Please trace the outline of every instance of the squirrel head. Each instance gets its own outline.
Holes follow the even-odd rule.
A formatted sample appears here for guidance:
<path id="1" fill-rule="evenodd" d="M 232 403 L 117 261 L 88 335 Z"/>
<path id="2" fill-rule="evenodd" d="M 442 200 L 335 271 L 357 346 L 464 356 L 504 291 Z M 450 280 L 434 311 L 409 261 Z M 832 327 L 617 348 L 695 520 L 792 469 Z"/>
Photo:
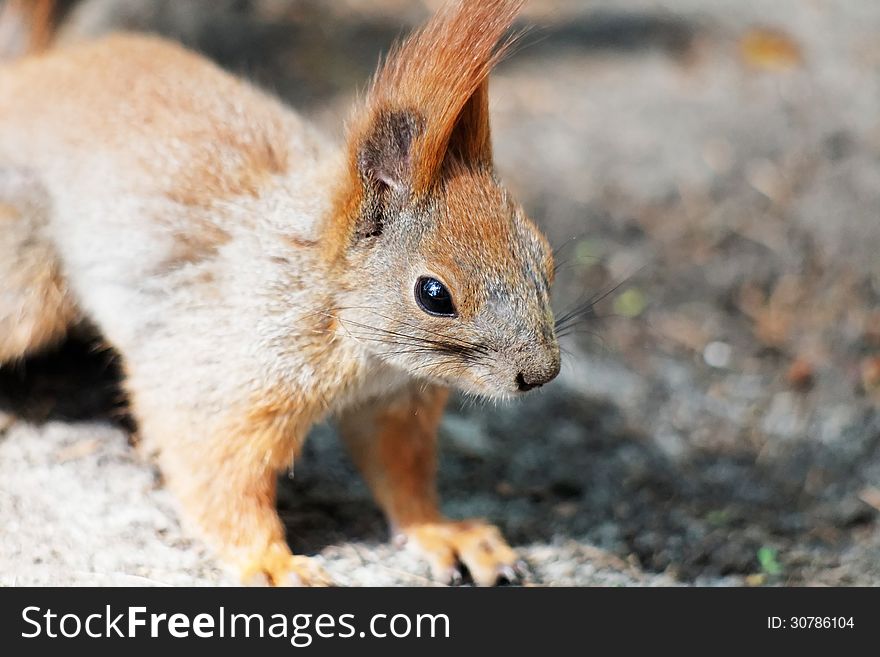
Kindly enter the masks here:
<path id="1" fill-rule="evenodd" d="M 417 376 L 484 396 L 507 396 L 542 385 L 557 376 L 561 361 L 548 294 L 554 271 L 552 252 L 545 238 L 494 176 L 488 112 L 488 74 L 510 42 L 499 45 L 523 3 L 504 0 L 465 1 L 445 7 L 421 30 L 394 49 L 377 74 L 350 126 L 348 142 L 348 175 L 332 227 L 335 256 L 342 263 L 346 285 L 337 300 L 341 331 L 362 343 L 371 354 Z"/>

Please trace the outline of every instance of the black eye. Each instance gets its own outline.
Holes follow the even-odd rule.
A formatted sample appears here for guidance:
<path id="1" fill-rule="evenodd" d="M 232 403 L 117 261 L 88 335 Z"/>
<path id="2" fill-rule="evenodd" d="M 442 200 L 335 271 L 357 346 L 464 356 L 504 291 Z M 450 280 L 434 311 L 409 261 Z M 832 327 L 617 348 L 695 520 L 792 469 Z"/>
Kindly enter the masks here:
<path id="1" fill-rule="evenodd" d="M 457 315 L 449 290 L 439 281 L 433 278 L 427 277 L 422 277 L 416 282 L 415 295 L 417 301 L 422 309 L 429 314 L 433 315 L 453 317 Z"/>

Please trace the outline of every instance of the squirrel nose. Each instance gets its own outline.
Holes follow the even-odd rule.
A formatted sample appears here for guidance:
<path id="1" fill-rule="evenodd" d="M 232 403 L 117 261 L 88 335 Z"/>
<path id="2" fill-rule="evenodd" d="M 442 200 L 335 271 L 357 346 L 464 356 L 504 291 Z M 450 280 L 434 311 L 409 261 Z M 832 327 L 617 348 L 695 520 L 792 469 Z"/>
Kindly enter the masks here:
<path id="1" fill-rule="evenodd" d="M 555 378 L 558 373 L 558 368 L 553 368 L 555 369 L 542 372 L 531 373 L 527 375 L 523 372 L 519 372 L 516 378 L 516 382 L 518 390 L 525 392 L 541 386 Z"/>
<path id="2" fill-rule="evenodd" d="M 537 387 L 540 387 L 545 382 L 527 382 L 523 373 L 521 371 L 517 376 L 516 380 L 517 386 L 520 391 L 528 391 Z"/>
<path id="3" fill-rule="evenodd" d="M 525 392 L 541 386 L 553 380 L 560 372 L 561 362 L 558 344 L 554 341 L 545 347 L 531 350 L 519 362 L 518 373 L 515 379 L 516 386 L 519 391 Z"/>

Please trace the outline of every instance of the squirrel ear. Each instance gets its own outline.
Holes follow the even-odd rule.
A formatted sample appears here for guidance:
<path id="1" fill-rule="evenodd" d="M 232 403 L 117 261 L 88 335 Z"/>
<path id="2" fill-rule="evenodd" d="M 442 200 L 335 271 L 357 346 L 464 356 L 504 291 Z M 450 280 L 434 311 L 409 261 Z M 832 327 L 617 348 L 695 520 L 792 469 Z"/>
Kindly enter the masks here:
<path id="1" fill-rule="evenodd" d="M 376 113 L 358 151 L 357 165 L 362 181 L 366 184 L 378 184 L 395 191 L 404 191 L 410 189 L 413 178 L 412 145 L 421 130 L 419 118 L 415 113 L 407 111 L 382 111 Z"/>
<path id="2" fill-rule="evenodd" d="M 488 103 L 488 79 L 484 79 L 465 104 L 460 113 L 450 136 L 447 152 L 447 158 L 451 157 L 465 165 L 480 167 L 492 167 L 492 155 Z"/>

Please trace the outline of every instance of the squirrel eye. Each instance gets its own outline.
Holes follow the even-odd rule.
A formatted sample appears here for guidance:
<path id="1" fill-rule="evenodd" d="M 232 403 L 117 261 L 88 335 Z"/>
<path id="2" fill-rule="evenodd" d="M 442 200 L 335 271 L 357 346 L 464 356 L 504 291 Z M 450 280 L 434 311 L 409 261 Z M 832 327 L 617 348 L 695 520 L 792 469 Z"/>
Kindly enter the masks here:
<path id="1" fill-rule="evenodd" d="M 422 309 L 429 314 L 439 316 L 455 317 L 457 314 L 450 292 L 441 282 L 436 279 L 428 277 L 421 277 L 416 281 L 415 295 L 417 302 Z"/>

